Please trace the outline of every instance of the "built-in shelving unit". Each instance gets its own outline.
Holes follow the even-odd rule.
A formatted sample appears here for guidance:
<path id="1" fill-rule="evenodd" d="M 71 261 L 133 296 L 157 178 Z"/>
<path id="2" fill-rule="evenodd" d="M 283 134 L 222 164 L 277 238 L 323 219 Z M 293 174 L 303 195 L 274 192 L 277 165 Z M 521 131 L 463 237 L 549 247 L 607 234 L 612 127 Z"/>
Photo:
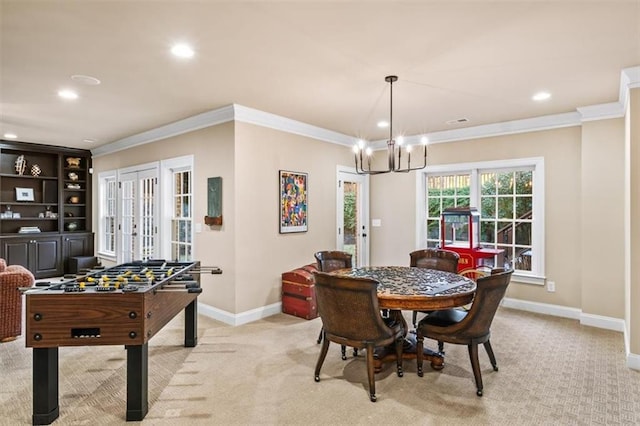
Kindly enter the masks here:
<path id="1" fill-rule="evenodd" d="M 93 234 L 91 230 L 91 151 L 64 148 L 46 145 L 0 140 L 0 255 L 10 264 L 20 264 L 28 268 L 39 278 L 61 275 L 64 271 L 69 256 L 93 255 Z"/>

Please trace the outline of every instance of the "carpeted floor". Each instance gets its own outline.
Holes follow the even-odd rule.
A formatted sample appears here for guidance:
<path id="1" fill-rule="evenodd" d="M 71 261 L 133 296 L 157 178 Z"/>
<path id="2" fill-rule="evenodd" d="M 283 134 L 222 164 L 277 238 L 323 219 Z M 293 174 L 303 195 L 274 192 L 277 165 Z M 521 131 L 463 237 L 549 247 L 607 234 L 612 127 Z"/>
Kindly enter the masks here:
<path id="1" fill-rule="evenodd" d="M 150 341 L 149 411 L 142 425 L 327 425 L 331 424 L 492 425 L 640 425 L 640 372 L 626 368 L 622 334 L 584 326 L 575 321 L 501 308 L 492 325 L 492 343 L 500 370 L 494 373 L 483 349 L 479 352 L 484 384 L 484 397 L 477 398 L 466 347 L 446 345 L 446 367 L 439 373 L 426 365 L 424 378 L 417 377 L 415 362 L 404 362 L 405 377 L 396 377 L 394 365 L 388 365 L 376 378 L 378 402 L 372 403 L 368 400 L 365 356 L 341 360 L 338 346 L 332 344 L 318 383 L 314 382 L 313 372 L 320 346 L 315 342 L 321 325 L 319 319 L 308 321 L 282 314 L 238 327 L 231 327 L 202 316 L 199 320 L 199 345 L 194 348 L 182 348 L 182 317 L 178 317 Z M 126 352 L 122 346 L 60 348 L 60 416 L 55 425 L 125 425 L 126 395 Z M 0 392 L 0 425 L 26 425 L 31 423 L 31 349 L 25 348 L 24 338 L 0 345 L 2 385 Z"/>

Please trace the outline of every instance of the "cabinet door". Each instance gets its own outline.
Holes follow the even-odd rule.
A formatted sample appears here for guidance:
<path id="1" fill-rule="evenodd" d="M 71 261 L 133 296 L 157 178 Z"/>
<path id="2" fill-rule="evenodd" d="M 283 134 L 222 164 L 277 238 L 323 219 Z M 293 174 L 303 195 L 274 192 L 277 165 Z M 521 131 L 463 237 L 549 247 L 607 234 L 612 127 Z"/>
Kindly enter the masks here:
<path id="1" fill-rule="evenodd" d="M 60 238 L 58 237 L 52 237 L 50 238 L 44 238 L 34 239 L 32 246 L 31 257 L 30 262 L 32 266 L 32 270 L 36 276 L 48 276 L 61 275 L 63 271 L 62 268 Z"/>
<path id="2" fill-rule="evenodd" d="M 30 268 L 29 261 L 29 250 L 31 239 L 6 239 L 2 241 L 2 255 L 8 265 L 20 265 L 28 269 Z"/>
<path id="3" fill-rule="evenodd" d="M 84 234 L 67 234 L 63 236 L 63 253 L 65 273 L 69 270 L 69 258 L 79 256 L 93 256 L 94 252 L 93 233 L 86 233 Z"/>

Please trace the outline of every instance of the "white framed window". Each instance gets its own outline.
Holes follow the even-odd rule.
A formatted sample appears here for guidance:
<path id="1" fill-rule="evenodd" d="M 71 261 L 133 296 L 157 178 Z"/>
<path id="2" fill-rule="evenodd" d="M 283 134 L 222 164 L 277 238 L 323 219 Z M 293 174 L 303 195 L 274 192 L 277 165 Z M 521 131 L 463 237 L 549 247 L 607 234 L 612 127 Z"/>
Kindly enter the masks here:
<path id="1" fill-rule="evenodd" d="M 419 247 L 437 247 L 441 241 L 440 215 L 446 207 L 476 207 L 480 213 L 480 246 L 504 250 L 506 261 L 514 268 L 518 281 L 544 285 L 544 159 L 537 157 L 511 160 L 432 166 L 419 174 L 417 243 Z"/>
<path id="2" fill-rule="evenodd" d="M 116 255 L 117 206 L 117 194 L 118 196 L 117 186 L 116 171 L 101 172 L 98 177 L 99 183 L 98 187 L 99 191 L 98 197 L 99 203 L 99 244 L 98 251 L 101 256 L 115 260 Z"/>
<path id="3" fill-rule="evenodd" d="M 194 235 L 193 216 L 193 156 L 186 156 L 163 161 L 161 163 L 163 188 L 165 188 L 165 212 L 163 223 L 165 234 L 163 252 L 167 258 L 176 261 L 190 261 L 194 259 L 194 250 L 193 239 Z"/>

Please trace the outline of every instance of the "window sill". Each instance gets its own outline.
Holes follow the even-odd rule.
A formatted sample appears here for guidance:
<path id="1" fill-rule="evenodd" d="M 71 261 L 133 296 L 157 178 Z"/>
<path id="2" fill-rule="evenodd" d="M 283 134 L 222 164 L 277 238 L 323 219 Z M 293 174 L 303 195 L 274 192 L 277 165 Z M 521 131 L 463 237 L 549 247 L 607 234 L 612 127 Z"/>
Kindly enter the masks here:
<path id="1" fill-rule="evenodd" d="M 526 284 L 544 286 L 546 283 L 546 278 L 544 277 L 523 274 L 514 272 L 512 278 L 512 282 L 522 284 Z"/>
<path id="2" fill-rule="evenodd" d="M 116 262 L 117 259 L 115 254 L 111 253 L 102 252 L 98 252 L 97 255 L 97 257 L 103 260 L 111 261 L 112 262 Z"/>

